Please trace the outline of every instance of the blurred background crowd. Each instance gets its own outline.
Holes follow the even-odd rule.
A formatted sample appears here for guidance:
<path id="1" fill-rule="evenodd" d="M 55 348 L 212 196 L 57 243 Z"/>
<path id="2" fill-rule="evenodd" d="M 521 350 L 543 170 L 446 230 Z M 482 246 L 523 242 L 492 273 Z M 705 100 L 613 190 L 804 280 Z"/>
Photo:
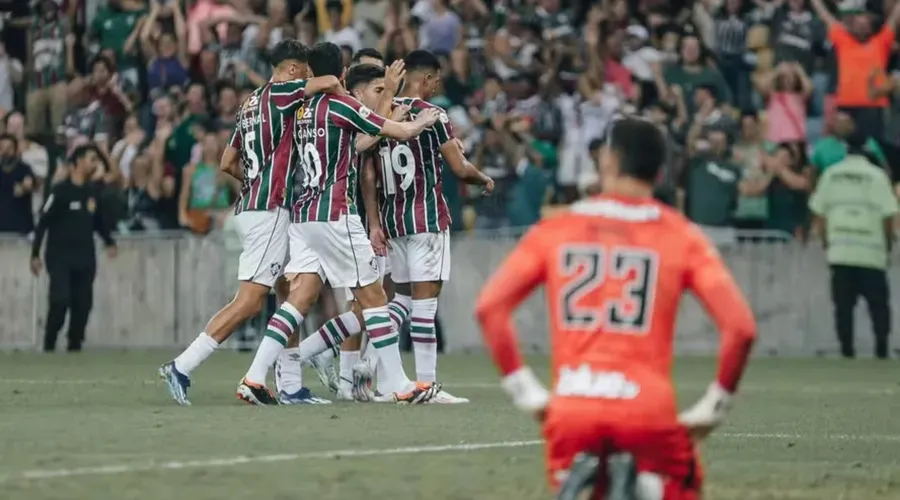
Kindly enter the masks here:
<path id="1" fill-rule="evenodd" d="M 872 156 L 883 168 L 900 165 L 900 98 L 900 67 L 892 30 L 893 0 L 848 1 L 838 5 L 796 0 L 596 0 L 0 0 L 0 165 L 0 232 L 30 234 L 48 186 L 66 175 L 66 154 L 79 144 L 93 142 L 102 153 L 105 217 L 121 234 L 187 228 L 201 234 L 226 225 L 239 185 L 218 172 L 217 163 L 243 98 L 270 77 L 266 51 L 283 38 L 296 37 L 309 46 L 324 39 L 342 46 L 346 63 L 359 48 L 376 47 L 388 62 L 419 46 L 437 53 L 443 62 L 443 90 L 433 101 L 446 108 L 471 160 L 497 181 L 496 195 L 485 198 L 444 176 L 456 230 L 528 226 L 547 212 L 597 191 L 603 183 L 596 170 L 597 154 L 609 126 L 618 113 L 639 113 L 668 131 L 672 155 L 658 182 L 657 195 L 706 227 L 778 230 L 803 239 L 808 227 L 807 199 L 818 174 L 847 154 L 844 138 L 853 132 L 866 134 Z"/>

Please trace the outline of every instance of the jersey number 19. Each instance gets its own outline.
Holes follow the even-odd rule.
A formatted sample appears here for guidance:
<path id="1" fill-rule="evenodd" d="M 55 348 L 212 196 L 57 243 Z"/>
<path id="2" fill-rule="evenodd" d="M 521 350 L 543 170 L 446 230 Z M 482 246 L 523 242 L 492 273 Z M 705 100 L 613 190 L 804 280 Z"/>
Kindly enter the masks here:
<path id="1" fill-rule="evenodd" d="M 379 153 L 381 161 L 385 193 L 388 195 L 396 194 L 397 190 L 396 180 L 394 174 L 395 173 L 402 178 L 399 187 L 401 191 L 405 191 L 412 184 L 414 176 L 414 156 L 412 151 L 408 146 L 400 144 L 391 149 L 390 147 L 384 147 L 380 148 Z"/>

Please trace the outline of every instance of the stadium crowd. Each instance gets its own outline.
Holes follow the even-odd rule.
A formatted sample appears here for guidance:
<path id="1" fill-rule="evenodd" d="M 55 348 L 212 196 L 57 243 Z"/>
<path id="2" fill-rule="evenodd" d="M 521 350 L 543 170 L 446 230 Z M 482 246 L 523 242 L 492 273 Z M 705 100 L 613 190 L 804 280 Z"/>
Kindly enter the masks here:
<path id="1" fill-rule="evenodd" d="M 0 179 L 0 232 L 30 234 L 48 185 L 66 176 L 66 155 L 81 143 L 96 143 L 105 166 L 96 174 L 103 185 L 107 220 L 121 233 L 186 228 L 203 234 L 226 223 L 239 186 L 218 170 L 217 164 L 243 98 L 270 77 L 265 51 L 284 38 L 295 37 L 310 46 L 324 39 L 342 46 L 347 64 L 355 51 L 374 48 L 389 62 L 420 46 L 441 56 L 444 92 L 433 100 L 447 111 L 473 162 L 497 181 L 495 195 L 486 198 L 445 176 L 445 192 L 453 212 L 455 229 L 528 226 L 551 206 L 567 204 L 600 188 L 595 156 L 616 114 L 637 112 L 668 130 L 672 155 L 658 182 L 658 195 L 704 226 L 776 230 L 802 237 L 808 226 L 807 197 L 818 174 L 847 155 L 843 139 L 855 129 L 868 135 L 870 152 L 881 166 L 896 165 L 900 143 L 900 99 L 891 98 L 900 81 L 893 34 L 879 27 L 894 24 L 892 1 L 823 6 L 819 0 L 629 1 L 493 0 L 105 0 L 88 16 L 84 3 L 73 0 L 0 0 L 4 35 L 0 51 Z"/>

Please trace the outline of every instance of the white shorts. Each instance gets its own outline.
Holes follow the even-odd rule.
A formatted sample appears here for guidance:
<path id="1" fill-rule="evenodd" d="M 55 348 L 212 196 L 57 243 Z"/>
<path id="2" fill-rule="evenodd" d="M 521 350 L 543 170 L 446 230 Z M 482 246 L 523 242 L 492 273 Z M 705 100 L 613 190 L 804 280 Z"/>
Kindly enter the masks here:
<path id="1" fill-rule="evenodd" d="M 577 186 L 579 182 L 585 175 L 595 171 L 594 163 L 589 153 L 587 145 L 575 144 L 566 144 L 561 148 L 557 173 L 557 183 L 562 186 Z"/>
<path id="2" fill-rule="evenodd" d="M 389 267 L 388 263 L 389 263 L 388 257 L 376 256 L 379 273 L 379 284 L 383 281 L 384 276 L 390 273 Z M 351 288 L 344 288 L 344 296 L 347 302 L 355 300 L 355 297 L 353 293 Z"/>
<path id="3" fill-rule="evenodd" d="M 289 212 L 285 209 L 280 208 L 268 211 L 245 211 L 238 214 L 234 217 L 234 226 L 242 241 L 242 248 L 238 268 L 238 280 L 247 281 L 271 287 L 282 274 L 287 258 L 287 234 L 289 223 Z"/>
<path id="4" fill-rule="evenodd" d="M 366 286 L 375 282 L 380 278 L 378 261 L 361 221 L 357 215 L 343 215 L 338 222 L 315 222 L 295 223 L 290 225 L 290 260 L 284 273 L 319 273 L 333 288 Z"/>
<path id="5" fill-rule="evenodd" d="M 449 231 L 445 230 L 439 233 L 421 233 L 394 238 L 389 240 L 390 249 L 388 255 L 393 283 L 431 282 L 436 281 L 448 281 L 450 277 L 450 266 L 451 260 Z"/>

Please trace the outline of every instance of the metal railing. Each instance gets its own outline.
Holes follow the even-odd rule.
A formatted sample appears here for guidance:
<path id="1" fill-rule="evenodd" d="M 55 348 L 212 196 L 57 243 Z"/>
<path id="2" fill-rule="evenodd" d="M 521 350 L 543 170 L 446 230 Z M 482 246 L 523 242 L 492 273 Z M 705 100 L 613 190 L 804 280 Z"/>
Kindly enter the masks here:
<path id="1" fill-rule="evenodd" d="M 120 238 L 118 258 L 111 260 L 99 254 L 94 306 L 87 334 L 88 347 L 170 347 L 186 345 L 202 330 L 210 317 L 233 296 L 236 286 L 236 253 L 215 236 L 198 237 L 181 232 Z M 722 245 L 722 254 L 756 313 L 760 333 L 757 354 L 812 355 L 835 351 L 828 271 L 823 250 L 816 245 L 798 243 L 781 234 L 768 232 L 737 232 L 735 240 Z M 455 234 L 452 245 L 452 278 L 444 287 L 439 312 L 445 326 L 447 351 L 481 350 L 482 342 L 471 311 L 480 288 L 515 244 L 519 232 Z M 25 240 L 0 238 L 0 349 L 31 349 L 40 345 L 47 311 L 47 275 L 33 278 L 28 267 L 30 244 Z M 718 333 L 694 299 L 684 299 L 678 319 L 676 349 L 682 353 L 715 353 L 718 345 Z M 522 342 L 529 350 L 544 351 L 547 346 L 547 312 L 541 292 L 524 303 L 517 317 Z M 866 353 L 872 344 L 867 315 L 861 310 L 856 319 L 858 351 Z M 889 270 L 889 281 L 894 290 L 900 289 L 900 269 Z M 900 301 L 892 301 L 895 319 L 900 313 Z"/>

